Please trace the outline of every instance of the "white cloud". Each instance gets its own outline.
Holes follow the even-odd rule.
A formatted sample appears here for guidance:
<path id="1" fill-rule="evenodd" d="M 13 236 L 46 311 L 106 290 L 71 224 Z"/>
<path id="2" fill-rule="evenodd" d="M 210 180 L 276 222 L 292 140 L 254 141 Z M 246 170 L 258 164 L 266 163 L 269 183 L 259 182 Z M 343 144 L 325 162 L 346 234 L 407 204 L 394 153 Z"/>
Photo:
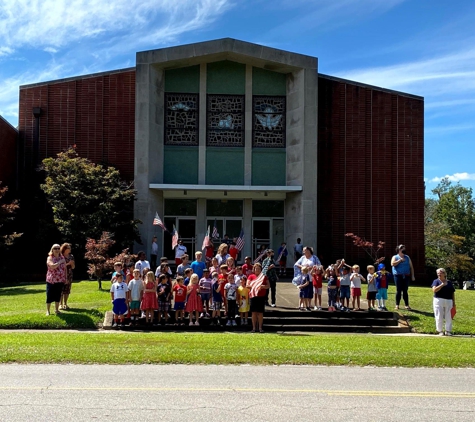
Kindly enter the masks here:
<path id="1" fill-rule="evenodd" d="M 442 179 L 447 178 L 450 182 L 454 182 L 465 181 L 475 180 L 475 173 L 470 173 L 464 172 L 462 173 L 455 173 L 452 175 L 447 175 L 443 177 L 435 177 L 429 180 L 430 183 L 439 183 Z"/>
<path id="2" fill-rule="evenodd" d="M 44 51 L 49 53 L 54 54 L 58 52 L 60 50 L 51 47 L 48 47 L 44 48 Z"/>
<path id="3" fill-rule="evenodd" d="M 5 46 L 0 46 L 0 57 L 5 56 L 11 55 L 14 51 L 12 48 Z"/>

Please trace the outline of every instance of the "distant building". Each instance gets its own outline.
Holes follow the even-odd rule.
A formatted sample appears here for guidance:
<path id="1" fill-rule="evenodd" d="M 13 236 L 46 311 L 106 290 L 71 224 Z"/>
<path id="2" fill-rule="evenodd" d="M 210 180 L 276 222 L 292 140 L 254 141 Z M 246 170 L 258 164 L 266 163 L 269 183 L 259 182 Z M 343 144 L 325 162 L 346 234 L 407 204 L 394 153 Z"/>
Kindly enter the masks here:
<path id="1" fill-rule="evenodd" d="M 134 181 L 138 193 L 134 216 L 142 220 L 141 235 L 146 248 L 150 247 L 152 235 L 158 235 L 162 253 L 172 258 L 170 237 L 151 224 L 157 211 L 170 229 L 175 225 L 189 252 L 200 249 L 207 227 L 216 224 L 221 236 L 237 237 L 243 228 L 246 242 L 243 253 L 253 255 L 262 244 L 276 249 L 286 240 L 290 253 L 298 236 L 305 245 L 313 246 L 326 265 L 343 256 L 350 262 L 366 263 L 364 252 L 352 245 L 344 233 L 353 232 L 370 240 L 386 242 L 384 254 L 389 258 L 397 244 L 405 243 L 419 275 L 424 273 L 424 231 L 423 131 L 424 99 L 420 97 L 319 74 L 317 58 L 227 38 L 137 53 L 136 67 L 20 87 L 19 141 L 22 147 L 21 169 L 29 169 L 46 156 L 51 156 L 74 144 L 80 155 L 118 168 L 125 179 Z M 35 151 L 35 121 L 38 126 Z"/>

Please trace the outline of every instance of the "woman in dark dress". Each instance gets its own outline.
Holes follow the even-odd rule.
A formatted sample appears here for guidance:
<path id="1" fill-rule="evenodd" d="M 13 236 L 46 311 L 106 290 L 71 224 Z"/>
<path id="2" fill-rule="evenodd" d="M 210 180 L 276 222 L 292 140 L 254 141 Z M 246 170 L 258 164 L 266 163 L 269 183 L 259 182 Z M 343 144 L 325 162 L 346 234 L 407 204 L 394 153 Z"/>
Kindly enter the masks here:
<path id="1" fill-rule="evenodd" d="M 71 245 L 68 243 L 64 243 L 60 249 L 60 254 L 64 257 L 66 268 L 66 277 L 62 291 L 60 305 L 59 309 L 68 310 L 69 308 L 68 304 L 68 300 L 71 290 L 73 279 L 73 270 L 75 267 L 75 261 L 73 256 L 71 253 Z"/>

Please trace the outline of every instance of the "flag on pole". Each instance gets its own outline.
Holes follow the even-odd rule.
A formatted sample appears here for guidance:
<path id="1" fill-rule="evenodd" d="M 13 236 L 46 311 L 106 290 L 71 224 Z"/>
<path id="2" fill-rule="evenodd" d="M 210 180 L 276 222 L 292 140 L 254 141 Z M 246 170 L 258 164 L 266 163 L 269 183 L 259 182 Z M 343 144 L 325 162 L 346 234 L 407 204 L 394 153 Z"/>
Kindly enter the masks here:
<path id="1" fill-rule="evenodd" d="M 235 246 L 240 252 L 243 248 L 245 243 L 244 237 L 244 233 L 242 228 L 239 236 L 236 240 L 236 244 Z"/>
<path id="2" fill-rule="evenodd" d="M 163 230 L 167 231 L 166 226 L 165 228 L 164 224 L 160 218 L 158 214 L 158 212 L 157 211 L 155 217 L 153 221 L 153 225 L 157 225 L 161 227 Z"/>
<path id="3" fill-rule="evenodd" d="M 264 250 L 253 262 L 253 264 L 255 264 L 262 260 L 262 259 L 266 253 L 267 251 L 268 250 Z"/>
<path id="4" fill-rule="evenodd" d="M 210 237 L 209 239 L 210 233 L 210 226 L 208 226 L 206 234 L 204 238 L 202 246 L 202 250 L 205 250 L 209 245 L 210 247 Z"/>
<path id="5" fill-rule="evenodd" d="M 178 241 L 179 235 L 175 227 L 175 225 L 173 225 L 172 238 L 172 251 L 178 245 Z"/>
<path id="6" fill-rule="evenodd" d="M 261 273 L 255 280 L 249 281 L 248 282 L 248 287 L 250 287 L 250 290 L 249 297 L 252 298 L 257 296 L 260 289 L 265 279 L 265 275 L 261 272 Z"/>
<path id="7" fill-rule="evenodd" d="M 280 262 L 282 258 L 284 253 L 286 250 L 286 246 L 284 246 L 277 259 L 277 262 Z"/>
<path id="8" fill-rule="evenodd" d="M 217 228 L 217 222 L 216 218 L 215 218 L 213 230 L 212 234 L 212 238 L 214 239 L 219 238 L 219 234 Z"/>

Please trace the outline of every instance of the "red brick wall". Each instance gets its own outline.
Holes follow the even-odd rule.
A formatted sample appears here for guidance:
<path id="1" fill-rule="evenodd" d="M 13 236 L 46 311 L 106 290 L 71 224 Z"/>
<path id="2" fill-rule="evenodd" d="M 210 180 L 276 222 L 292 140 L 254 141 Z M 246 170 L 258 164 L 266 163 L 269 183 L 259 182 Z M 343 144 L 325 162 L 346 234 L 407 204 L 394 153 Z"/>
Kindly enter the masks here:
<path id="1" fill-rule="evenodd" d="M 343 257 L 350 263 L 368 264 L 368 258 L 363 251 L 352 244 L 351 240 L 343 235 L 351 232 L 372 241 L 385 241 L 383 254 L 387 268 L 397 245 L 403 242 L 407 247 L 407 252 L 413 261 L 417 278 L 422 280 L 424 276 L 424 239 L 423 120 L 424 103 L 422 99 L 354 84 L 349 81 L 337 80 L 319 76 L 318 143 L 318 254 L 322 256 L 326 264 Z"/>
<path id="2" fill-rule="evenodd" d="M 133 182 L 134 172 L 135 103 L 135 70 L 128 70 L 107 73 L 95 76 L 78 77 L 71 80 L 53 82 L 20 88 L 19 126 L 20 140 L 24 149 L 21 165 L 27 169 L 32 167 L 33 137 L 35 119 L 32 112 L 33 107 L 41 107 L 39 160 L 65 150 L 70 146 L 75 145 L 80 156 L 86 157 L 97 163 L 106 163 L 119 169 L 124 179 Z"/>
<path id="3" fill-rule="evenodd" d="M 14 192 L 16 185 L 16 171 L 17 149 L 17 139 L 18 133 L 16 129 L 0 116 L 0 151 L 1 149 L 0 158 L 0 181 L 2 182 L 2 186 L 8 186 L 10 192 Z"/>

